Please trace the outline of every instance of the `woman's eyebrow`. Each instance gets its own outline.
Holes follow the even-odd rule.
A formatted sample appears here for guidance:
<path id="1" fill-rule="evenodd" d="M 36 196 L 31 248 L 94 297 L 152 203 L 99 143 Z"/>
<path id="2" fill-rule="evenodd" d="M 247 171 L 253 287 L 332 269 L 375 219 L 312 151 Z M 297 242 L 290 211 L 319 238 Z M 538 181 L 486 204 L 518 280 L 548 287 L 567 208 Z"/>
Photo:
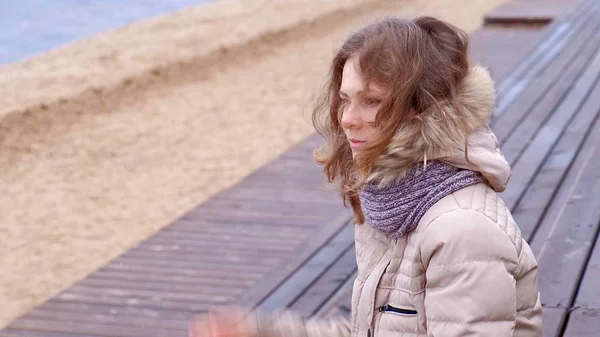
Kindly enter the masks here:
<path id="1" fill-rule="evenodd" d="M 355 93 L 358 96 L 365 95 L 374 91 L 370 90 L 365 91 L 363 88 L 363 90 L 360 90 Z M 343 89 L 341 89 L 338 91 L 340 95 L 349 96 L 346 92 L 343 91 Z"/>

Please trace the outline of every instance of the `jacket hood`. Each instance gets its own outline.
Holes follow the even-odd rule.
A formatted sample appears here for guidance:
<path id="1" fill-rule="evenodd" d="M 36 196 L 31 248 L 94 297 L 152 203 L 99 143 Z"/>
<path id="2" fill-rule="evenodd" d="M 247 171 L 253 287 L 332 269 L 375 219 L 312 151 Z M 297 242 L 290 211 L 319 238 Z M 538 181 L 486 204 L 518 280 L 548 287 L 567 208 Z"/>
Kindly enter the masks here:
<path id="1" fill-rule="evenodd" d="M 495 191 L 500 192 L 505 189 L 511 174 L 511 169 L 500 150 L 496 137 L 488 125 L 494 109 L 496 96 L 494 84 L 488 70 L 478 65 L 471 68 L 460 87 L 458 95 L 453 102 L 445 101 L 423 112 L 408 123 L 399 127 L 387 148 L 374 165 L 371 173 L 367 181 L 385 185 L 403 178 L 412 165 L 436 159 L 460 168 L 473 170 L 481 173 Z"/>

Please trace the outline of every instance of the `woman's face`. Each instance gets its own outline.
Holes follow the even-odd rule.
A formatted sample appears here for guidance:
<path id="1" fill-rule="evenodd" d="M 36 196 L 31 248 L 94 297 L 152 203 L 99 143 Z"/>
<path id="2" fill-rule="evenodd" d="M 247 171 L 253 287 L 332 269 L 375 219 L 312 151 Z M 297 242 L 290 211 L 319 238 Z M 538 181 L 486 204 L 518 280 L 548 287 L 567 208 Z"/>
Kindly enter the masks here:
<path id="1" fill-rule="evenodd" d="M 364 87 L 362 77 L 357 69 L 357 57 L 352 57 L 346 63 L 343 70 L 341 87 L 339 93 L 342 104 L 342 111 L 341 124 L 353 153 L 353 158 L 371 141 L 376 137 L 378 130 L 375 126 L 376 115 L 381 105 L 386 93 L 384 89 L 373 84 L 370 84 L 368 90 Z"/>

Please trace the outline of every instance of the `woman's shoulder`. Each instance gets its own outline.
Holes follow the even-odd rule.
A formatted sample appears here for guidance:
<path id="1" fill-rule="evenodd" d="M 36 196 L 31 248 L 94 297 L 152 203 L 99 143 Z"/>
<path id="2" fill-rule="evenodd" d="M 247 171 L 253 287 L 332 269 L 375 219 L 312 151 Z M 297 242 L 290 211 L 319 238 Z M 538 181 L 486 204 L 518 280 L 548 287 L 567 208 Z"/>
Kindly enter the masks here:
<path id="1" fill-rule="evenodd" d="M 433 205 L 422 218 L 417 229 L 422 235 L 422 239 L 432 243 L 439 242 L 447 244 L 479 243 L 472 247 L 480 247 L 485 250 L 495 246 L 499 249 L 509 250 L 510 255 L 519 255 L 522 248 L 522 242 L 521 231 L 500 196 L 486 184 L 480 183 L 462 189 L 442 199 Z"/>
<path id="2" fill-rule="evenodd" d="M 478 183 L 461 189 L 443 198 L 430 207 L 421 219 L 418 226 L 423 230 L 438 218 L 448 213 L 455 212 L 465 215 L 471 212 L 480 213 L 494 223 L 501 224 L 513 219 L 510 212 L 499 194 L 485 183 Z"/>

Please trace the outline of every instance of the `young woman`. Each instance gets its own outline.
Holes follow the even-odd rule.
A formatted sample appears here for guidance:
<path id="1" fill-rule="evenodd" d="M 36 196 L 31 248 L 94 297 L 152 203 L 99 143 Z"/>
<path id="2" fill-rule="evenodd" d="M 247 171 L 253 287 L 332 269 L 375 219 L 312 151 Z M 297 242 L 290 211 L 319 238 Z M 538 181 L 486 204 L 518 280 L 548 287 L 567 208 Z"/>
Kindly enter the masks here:
<path id="1" fill-rule="evenodd" d="M 347 39 L 333 59 L 329 84 L 313 116 L 315 126 L 325 139 L 325 144 L 316 153 L 316 161 L 322 165 L 329 180 L 338 184 L 344 201 L 352 207 L 356 222 L 356 252 L 358 271 L 353 290 L 351 319 L 312 319 L 305 321 L 289 311 L 277 314 L 253 313 L 246 317 L 243 312 L 216 314 L 195 324 L 195 334 L 204 336 L 311 337 L 375 337 L 410 336 L 454 337 L 463 336 L 541 336 L 541 306 L 537 283 L 537 262 L 507 208 L 496 193 L 504 190 L 511 173 L 493 134 L 487 126 L 495 103 L 494 85 L 486 69 L 468 64 L 468 39 L 465 33 L 449 24 L 429 16 L 412 20 L 389 18 L 374 23 L 354 33 Z"/>

